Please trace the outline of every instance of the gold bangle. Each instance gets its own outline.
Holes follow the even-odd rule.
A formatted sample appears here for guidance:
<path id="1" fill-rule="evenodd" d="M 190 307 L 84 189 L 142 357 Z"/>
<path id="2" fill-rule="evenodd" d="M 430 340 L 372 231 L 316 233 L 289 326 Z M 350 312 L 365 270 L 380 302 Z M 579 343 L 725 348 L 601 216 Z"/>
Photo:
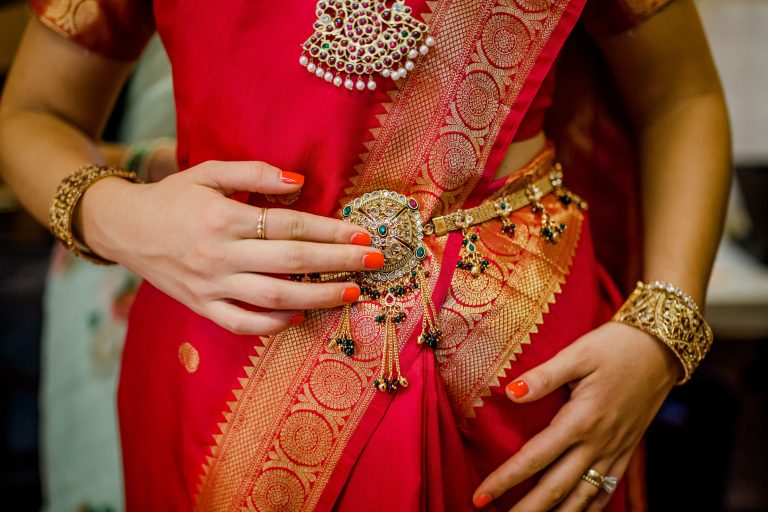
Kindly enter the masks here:
<path id="1" fill-rule="evenodd" d="M 669 348 L 681 363 L 683 370 L 683 377 L 678 381 L 678 385 L 687 382 L 708 352 L 713 342 L 713 332 L 701 314 L 694 300 L 682 291 L 665 282 L 657 281 L 649 284 L 639 282 L 631 295 L 614 316 L 613 321 L 636 327 L 655 337 Z"/>
<path id="2" fill-rule="evenodd" d="M 49 226 L 52 234 L 62 242 L 67 249 L 77 256 L 92 263 L 100 265 L 110 265 L 115 263 L 93 253 L 86 245 L 75 238 L 71 228 L 76 208 L 85 191 L 92 185 L 103 178 L 112 177 L 118 177 L 136 183 L 144 183 L 135 174 L 118 168 L 103 166 L 89 165 L 81 168 L 66 177 L 58 187 L 55 195 L 50 204 L 49 211 Z"/>

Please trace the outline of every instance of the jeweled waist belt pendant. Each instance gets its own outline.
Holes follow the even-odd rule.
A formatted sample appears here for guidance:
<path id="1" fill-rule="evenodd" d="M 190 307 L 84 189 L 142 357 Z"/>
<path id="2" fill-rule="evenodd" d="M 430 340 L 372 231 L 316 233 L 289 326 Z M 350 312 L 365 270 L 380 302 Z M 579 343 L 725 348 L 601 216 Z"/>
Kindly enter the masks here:
<path id="1" fill-rule="evenodd" d="M 366 228 L 372 236 L 372 246 L 381 250 L 385 257 L 385 266 L 375 271 L 298 275 L 293 279 L 319 282 L 350 280 L 357 282 L 361 289 L 361 299 L 377 302 L 381 310 L 375 320 L 385 328 L 385 337 L 382 347 L 380 374 L 373 384 L 381 391 L 393 392 L 400 387 L 407 387 L 408 383 L 400 368 L 397 326 L 405 320 L 407 313 L 401 302 L 419 293 L 424 318 L 422 330 L 417 342 L 434 349 L 439 347 L 443 334 L 440 328 L 437 311 L 432 301 L 427 281 L 429 274 L 424 267 L 428 254 L 423 242 L 424 236 L 441 236 L 455 230 L 462 230 L 463 238 L 458 269 L 470 272 L 475 278 L 483 274 L 490 262 L 477 249 L 478 234 L 473 232 L 472 227 L 495 218 L 502 218 L 501 231 L 510 237 L 514 237 L 515 225 L 509 221 L 509 214 L 530 204 L 541 220 L 540 234 L 549 242 L 556 243 L 566 228 L 564 224 L 555 222 L 540 200 L 553 191 L 565 206 L 574 204 L 581 209 L 588 208 L 585 202 L 562 186 L 562 171 L 557 163 L 548 175 L 515 192 L 487 201 L 476 207 L 433 218 L 423 225 L 416 199 L 392 191 L 382 190 L 367 193 L 345 205 L 342 210 L 343 219 Z M 329 343 L 329 348 L 353 357 L 355 351 L 355 344 L 351 326 L 351 305 L 346 305 L 335 333 Z"/>

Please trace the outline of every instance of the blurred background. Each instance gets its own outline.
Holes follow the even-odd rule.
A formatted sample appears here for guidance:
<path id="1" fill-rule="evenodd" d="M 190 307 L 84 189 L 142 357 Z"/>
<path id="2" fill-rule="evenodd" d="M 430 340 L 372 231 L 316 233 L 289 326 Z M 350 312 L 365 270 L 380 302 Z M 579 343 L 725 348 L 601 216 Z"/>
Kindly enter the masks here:
<path id="1" fill-rule="evenodd" d="M 726 229 L 713 274 L 707 304 L 707 316 L 715 332 L 716 346 L 691 384 L 673 391 L 647 436 L 648 495 L 650 510 L 751 512 L 768 511 L 768 325 L 768 79 L 768 0 L 697 0 L 723 80 L 732 118 L 736 175 Z M 45 507 L 53 511 L 104 512 L 121 510 L 119 457 L 113 400 L 125 312 L 135 283 L 127 272 L 81 270 L 65 256 L 54 251 L 51 236 L 24 213 L 0 181 L 0 493 L 6 511 L 41 510 L 44 495 L 57 497 Z M 174 134 L 170 76 L 160 44 L 156 40 L 121 97 L 104 139 L 131 142 Z M 0 0 L 0 89 L 28 16 L 24 2 Z M 76 435 L 61 427 L 65 414 L 93 427 L 84 444 L 65 442 Z M 66 295 L 75 280 L 80 290 L 90 287 L 93 297 Z M 66 450 L 52 450 L 50 445 L 69 444 Z M 95 469 L 102 479 L 88 478 Z M 81 347 L 67 341 L 81 339 Z M 52 274 L 44 296 L 48 272 Z M 84 394 L 90 402 L 75 399 Z M 41 329 L 46 314 L 46 333 Z"/>

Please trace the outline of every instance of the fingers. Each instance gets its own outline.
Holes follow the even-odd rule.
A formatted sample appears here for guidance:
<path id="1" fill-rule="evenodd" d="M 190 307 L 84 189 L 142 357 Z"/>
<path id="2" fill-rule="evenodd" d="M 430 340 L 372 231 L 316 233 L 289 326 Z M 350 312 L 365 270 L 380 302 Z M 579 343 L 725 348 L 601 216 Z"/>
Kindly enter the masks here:
<path id="1" fill-rule="evenodd" d="M 253 273 L 238 273 L 226 277 L 223 281 L 222 298 L 233 299 L 271 310 L 300 310 L 337 307 L 343 304 L 357 301 L 360 294 L 360 288 L 355 283 L 304 283 L 290 281 Z"/>
<path id="2" fill-rule="evenodd" d="M 512 508 L 512 512 L 518 512 L 532 510 L 552 510 L 564 500 L 570 500 L 574 489 L 587 482 L 581 481 L 581 477 L 588 468 L 592 457 L 590 451 L 582 447 L 574 447 L 556 462 L 549 467 L 535 487 Z M 592 486 L 595 492 L 591 495 L 597 494 L 597 488 Z M 588 488 L 583 492 L 591 492 Z"/>
<path id="3" fill-rule="evenodd" d="M 206 316 L 219 325 L 236 334 L 243 335 L 270 335 L 275 334 L 300 323 L 304 320 L 304 313 L 297 311 L 250 312 L 223 300 L 216 300 L 208 304 L 205 309 Z"/>
<path id="4" fill-rule="evenodd" d="M 634 450 L 630 450 L 621 456 L 608 471 L 606 475 L 614 476 L 618 479 L 621 480 L 624 476 L 630 463 Z M 611 498 L 611 494 L 604 492 L 600 492 L 586 510 L 589 512 L 599 512 L 607 505 Z"/>
<path id="5" fill-rule="evenodd" d="M 601 494 L 608 495 L 601 487 L 580 478 L 591 468 L 604 475 L 609 474 L 605 472 L 613 465 L 610 462 L 602 461 L 597 463 L 589 464 L 583 466 L 575 486 L 567 497 L 557 509 L 557 512 L 581 512 L 587 509 Z"/>
<path id="6" fill-rule="evenodd" d="M 294 192 L 303 186 L 304 178 L 301 174 L 282 170 L 263 162 L 250 161 L 232 162 L 208 161 L 188 170 L 189 174 L 196 182 L 214 189 L 226 195 L 236 192 L 255 192 L 269 194 L 285 194 Z"/>
<path id="7" fill-rule="evenodd" d="M 496 498 L 512 487 L 518 484 L 544 469 L 561 456 L 573 444 L 573 431 L 562 422 L 558 424 L 554 423 L 531 439 L 523 446 L 521 450 L 489 475 L 478 487 L 473 496 L 473 501 L 476 505 Z M 483 494 L 489 498 L 482 498 Z"/>
<path id="8" fill-rule="evenodd" d="M 384 256 L 379 250 L 369 247 L 294 241 L 252 240 L 240 240 L 234 253 L 233 262 L 237 270 L 275 274 L 291 274 L 321 272 L 361 271 L 381 268 L 384 264 Z"/>
<path id="9" fill-rule="evenodd" d="M 533 369 L 525 373 L 507 385 L 506 392 L 508 397 L 518 403 L 525 403 L 537 400 L 565 385 L 589 374 L 594 366 L 585 352 L 578 344 L 574 343 L 564 349 L 552 358 Z"/>
<path id="10" fill-rule="evenodd" d="M 275 208 L 269 208 L 265 217 L 265 238 L 269 240 L 300 240 L 316 242 L 370 246 L 371 240 L 370 234 L 363 228 L 349 222 L 297 211 L 289 209 Z M 251 239 L 256 238 L 258 223 L 261 213 L 261 209 L 232 200 L 234 210 L 231 223 L 232 232 L 239 237 Z"/>

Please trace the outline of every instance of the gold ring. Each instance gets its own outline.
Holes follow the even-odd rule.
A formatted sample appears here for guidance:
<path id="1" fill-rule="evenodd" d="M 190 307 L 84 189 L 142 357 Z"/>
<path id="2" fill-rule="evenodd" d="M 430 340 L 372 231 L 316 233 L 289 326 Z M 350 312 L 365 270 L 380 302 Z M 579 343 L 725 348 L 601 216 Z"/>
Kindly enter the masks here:
<path id="1" fill-rule="evenodd" d="M 614 476 L 608 476 L 604 475 L 593 468 L 589 468 L 587 472 L 583 474 L 581 479 L 595 486 L 609 494 L 613 493 L 616 489 L 618 482 L 618 478 Z"/>
<path id="2" fill-rule="evenodd" d="M 257 226 L 255 239 L 266 239 L 266 224 L 267 208 L 262 208 L 260 214 Z"/>

